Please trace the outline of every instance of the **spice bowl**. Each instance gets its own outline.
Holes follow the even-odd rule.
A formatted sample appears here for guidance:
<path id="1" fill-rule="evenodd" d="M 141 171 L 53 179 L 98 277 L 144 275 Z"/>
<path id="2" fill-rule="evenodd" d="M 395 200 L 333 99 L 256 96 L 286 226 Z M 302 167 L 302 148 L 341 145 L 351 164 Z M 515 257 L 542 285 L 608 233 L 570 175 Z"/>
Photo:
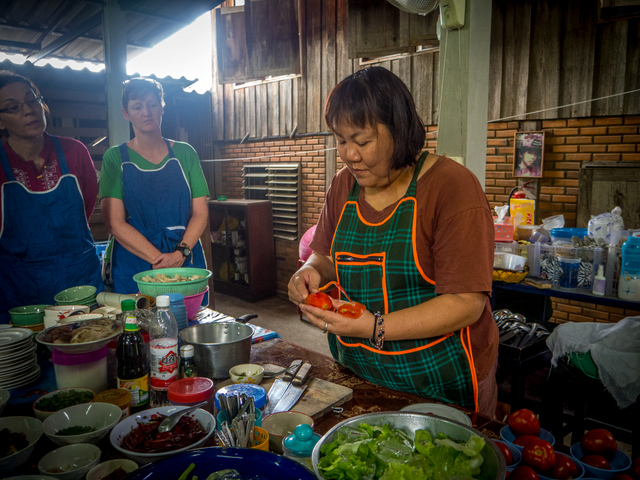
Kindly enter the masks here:
<path id="1" fill-rule="evenodd" d="M 138 468 L 137 463 L 131 460 L 122 458 L 117 458 L 98 464 L 89 471 L 86 476 L 86 480 L 100 480 L 109 475 L 118 469 L 121 469 L 128 474 L 132 472 Z"/>
<path id="2" fill-rule="evenodd" d="M 90 403 L 71 406 L 54 413 L 43 421 L 43 429 L 46 436 L 54 443 L 61 446 L 79 443 L 88 443 L 95 444 L 107 435 L 121 419 L 122 410 L 118 406 L 107 403 Z M 71 429 L 75 429 L 77 433 L 67 433 Z"/>
<path id="3" fill-rule="evenodd" d="M 122 443 L 124 438 L 130 433 L 140 426 L 144 427 L 157 420 L 158 415 L 167 416 L 186 408 L 184 407 L 173 407 L 160 407 L 148 409 L 141 412 L 136 415 L 129 416 L 121 421 L 111 430 L 110 437 L 110 442 L 113 447 L 127 458 L 134 461 L 140 465 L 143 465 L 185 452 L 188 450 L 202 446 L 213 433 L 216 427 L 216 420 L 212 414 L 202 409 L 198 409 L 185 415 L 200 423 L 206 434 L 198 440 L 190 444 L 171 450 L 161 452 L 149 453 L 142 451 L 135 451 L 125 448 Z M 155 437 L 156 441 L 160 435 L 171 438 L 171 431 L 164 434 L 157 434 L 157 424 Z"/>
<path id="4" fill-rule="evenodd" d="M 28 444 L 16 452 L 0 459 L 0 474 L 5 479 L 5 474 L 13 471 L 25 463 L 34 451 L 35 447 L 43 432 L 42 423 L 41 421 L 31 417 L 21 416 L 0 417 L 0 430 L 6 429 L 14 433 L 23 434 Z"/>
<path id="5" fill-rule="evenodd" d="M 93 390 L 86 388 L 62 388 L 64 389 L 55 390 L 40 397 L 33 403 L 34 416 L 41 421 L 43 421 L 55 412 L 74 405 L 92 402 L 95 398 L 96 394 Z"/>
<path id="6" fill-rule="evenodd" d="M 61 447 L 50 452 L 44 456 L 38 463 L 38 469 L 42 475 L 46 475 L 61 480 L 78 480 L 84 477 L 88 471 L 99 463 L 101 454 L 101 450 L 96 446 L 91 444 L 74 444 Z"/>
<path id="7" fill-rule="evenodd" d="M 230 379 L 235 384 L 245 383 L 258 384 L 262 381 L 264 374 L 264 369 L 261 365 L 253 364 L 242 364 L 232 367 L 229 371 Z"/>
<path id="8" fill-rule="evenodd" d="M 314 422 L 311 416 L 302 413 L 291 411 L 280 412 L 269 415 L 264 419 L 262 427 L 269 433 L 269 450 L 281 454 L 283 453 L 283 442 L 285 438 L 292 434 L 297 426 L 303 424 L 313 427 Z"/>

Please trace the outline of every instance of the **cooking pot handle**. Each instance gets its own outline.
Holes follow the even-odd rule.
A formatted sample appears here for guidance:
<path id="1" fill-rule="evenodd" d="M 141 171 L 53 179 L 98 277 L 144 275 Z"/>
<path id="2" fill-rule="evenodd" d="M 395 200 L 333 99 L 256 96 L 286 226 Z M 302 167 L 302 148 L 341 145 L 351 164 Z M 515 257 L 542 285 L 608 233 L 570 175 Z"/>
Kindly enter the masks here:
<path id="1" fill-rule="evenodd" d="M 258 317 L 258 315 L 254 313 L 255 314 L 247 314 L 237 318 L 235 318 L 235 321 L 241 323 L 245 324 L 250 320 Z"/>

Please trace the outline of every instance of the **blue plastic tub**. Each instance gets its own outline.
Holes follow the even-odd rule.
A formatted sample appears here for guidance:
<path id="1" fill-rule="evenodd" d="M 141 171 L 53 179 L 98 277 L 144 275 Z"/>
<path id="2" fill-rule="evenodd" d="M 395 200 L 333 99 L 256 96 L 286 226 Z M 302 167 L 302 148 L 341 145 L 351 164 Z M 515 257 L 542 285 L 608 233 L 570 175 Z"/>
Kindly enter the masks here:
<path id="1" fill-rule="evenodd" d="M 579 237 L 581 239 L 586 236 L 588 236 L 588 230 L 585 228 L 558 228 L 550 230 L 551 240 L 553 242 L 561 240 L 570 242 L 572 237 L 575 236 Z"/>

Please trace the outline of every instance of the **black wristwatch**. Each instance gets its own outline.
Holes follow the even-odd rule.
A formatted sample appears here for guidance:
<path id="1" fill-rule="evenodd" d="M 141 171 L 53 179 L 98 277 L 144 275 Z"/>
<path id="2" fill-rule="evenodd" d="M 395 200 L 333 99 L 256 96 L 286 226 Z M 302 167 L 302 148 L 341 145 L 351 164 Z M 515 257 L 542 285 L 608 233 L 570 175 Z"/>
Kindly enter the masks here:
<path id="1" fill-rule="evenodd" d="M 175 248 L 174 251 L 179 251 L 186 258 L 188 258 L 191 254 L 191 250 L 186 243 L 180 243 L 182 244 L 178 244 Z"/>

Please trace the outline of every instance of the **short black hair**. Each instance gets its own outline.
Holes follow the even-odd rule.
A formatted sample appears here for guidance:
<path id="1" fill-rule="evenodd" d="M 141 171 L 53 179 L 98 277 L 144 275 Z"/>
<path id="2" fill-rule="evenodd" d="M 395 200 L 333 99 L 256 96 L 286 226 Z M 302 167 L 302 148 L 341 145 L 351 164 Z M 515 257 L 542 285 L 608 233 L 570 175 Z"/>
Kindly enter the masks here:
<path id="1" fill-rule="evenodd" d="M 424 124 L 417 112 L 412 95 L 399 77 L 383 67 L 371 67 L 359 71 L 347 77 L 334 87 L 326 100 L 324 116 L 329 129 L 335 134 L 334 128 L 342 122 L 361 128 L 370 126 L 375 128 L 377 123 L 385 125 L 389 130 L 393 139 L 393 153 L 389 168 L 398 170 L 416 163 L 417 158 L 424 146 L 426 134 Z"/>
<path id="2" fill-rule="evenodd" d="M 161 84 L 154 79 L 141 77 L 136 77 L 124 82 L 122 97 L 122 105 L 125 111 L 128 111 L 128 105 L 129 101 L 139 99 L 149 93 L 154 94 L 162 106 L 165 106 L 163 89 Z"/>

